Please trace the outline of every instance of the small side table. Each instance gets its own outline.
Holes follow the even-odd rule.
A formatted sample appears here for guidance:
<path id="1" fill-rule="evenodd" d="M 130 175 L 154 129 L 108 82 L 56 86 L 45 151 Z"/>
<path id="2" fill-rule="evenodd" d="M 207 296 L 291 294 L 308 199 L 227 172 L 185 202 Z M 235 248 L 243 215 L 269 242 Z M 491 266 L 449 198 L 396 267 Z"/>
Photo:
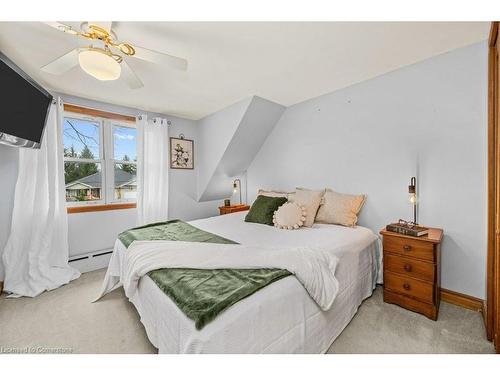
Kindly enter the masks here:
<path id="1" fill-rule="evenodd" d="M 396 304 L 402 307 L 422 314 L 433 320 L 437 320 L 440 302 L 440 282 L 441 244 L 443 236 L 443 230 L 439 228 L 430 228 L 429 234 L 421 237 L 413 237 L 387 231 L 383 229 L 380 233 L 383 237 L 384 288 L 384 302 Z"/>
<path id="2" fill-rule="evenodd" d="M 240 204 L 242 205 L 223 206 L 220 206 L 219 209 L 220 215 L 230 214 L 231 213 L 243 211 L 246 211 L 250 209 L 250 206 L 245 204 Z"/>

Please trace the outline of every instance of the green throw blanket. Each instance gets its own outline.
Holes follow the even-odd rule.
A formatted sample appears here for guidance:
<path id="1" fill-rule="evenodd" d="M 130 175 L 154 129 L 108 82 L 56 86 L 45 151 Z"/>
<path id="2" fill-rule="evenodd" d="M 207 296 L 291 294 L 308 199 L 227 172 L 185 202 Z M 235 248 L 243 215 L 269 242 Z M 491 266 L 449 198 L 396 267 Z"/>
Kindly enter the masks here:
<path id="1" fill-rule="evenodd" d="M 169 296 L 184 313 L 195 322 L 196 329 L 200 329 L 213 320 L 223 311 L 237 302 L 249 296 L 269 284 L 292 274 L 288 270 L 270 268 L 264 269 L 177 269 L 162 268 L 148 273 L 148 275 L 165 294 Z M 237 244 L 236 242 L 202 230 L 180 220 L 172 220 L 165 222 L 155 223 L 131 229 L 121 233 L 118 237 L 127 249 L 134 240 L 161 240 L 199 242 L 227 244 Z"/>

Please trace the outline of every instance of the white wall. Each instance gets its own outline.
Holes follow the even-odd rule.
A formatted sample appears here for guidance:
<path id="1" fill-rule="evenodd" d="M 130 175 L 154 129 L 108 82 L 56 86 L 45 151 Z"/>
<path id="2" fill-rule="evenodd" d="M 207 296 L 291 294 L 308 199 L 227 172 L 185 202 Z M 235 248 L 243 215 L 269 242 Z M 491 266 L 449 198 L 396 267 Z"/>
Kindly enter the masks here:
<path id="1" fill-rule="evenodd" d="M 326 186 L 345 193 L 367 193 L 368 199 L 361 215 L 360 224 L 369 227 L 377 233 L 386 224 L 400 218 L 411 219 L 411 207 L 408 202 L 407 187 L 411 176 L 417 175 L 420 204 L 420 222 L 425 225 L 443 227 L 445 232 L 442 261 L 442 287 L 481 298 L 485 298 L 487 166 L 487 44 L 480 43 L 448 53 L 347 88 L 289 107 L 285 112 L 247 171 L 250 202 L 259 187 L 291 190 L 298 186 L 322 189 Z"/>

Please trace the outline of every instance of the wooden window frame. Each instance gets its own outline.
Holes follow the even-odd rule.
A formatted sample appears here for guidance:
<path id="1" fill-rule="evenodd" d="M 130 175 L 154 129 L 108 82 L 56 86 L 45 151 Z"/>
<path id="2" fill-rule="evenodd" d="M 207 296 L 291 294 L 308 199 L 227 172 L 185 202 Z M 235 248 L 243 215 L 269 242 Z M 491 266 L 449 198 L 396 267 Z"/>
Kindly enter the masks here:
<path id="1" fill-rule="evenodd" d="M 83 115 L 102 118 L 113 120 L 126 122 L 135 123 L 136 121 L 135 117 L 126 115 L 109 112 L 104 111 L 70 104 L 64 104 L 64 111 L 67 112 L 77 113 Z"/>
<path id="2" fill-rule="evenodd" d="M 84 206 L 77 206 L 67 207 L 68 214 L 95 212 L 114 210 L 128 209 L 132 209 L 136 208 L 136 203 L 123 203 L 121 204 L 114 204 L 92 205 L 91 204 Z"/>
<path id="3" fill-rule="evenodd" d="M 123 161 L 113 159 L 114 155 L 110 158 L 106 157 L 105 153 L 108 152 L 114 153 L 113 131 L 114 126 L 135 127 L 136 122 L 135 117 L 69 104 L 64 104 L 64 117 L 71 117 L 85 120 L 94 119 L 100 123 L 100 146 L 99 144 L 100 152 L 99 159 L 94 161 L 100 163 L 102 176 L 102 184 L 101 199 L 97 201 L 80 203 L 67 205 L 67 214 L 95 212 L 126 209 L 133 209 L 137 206 L 135 200 L 114 200 L 114 193 L 112 188 L 106 182 L 106 178 L 110 176 L 114 171 L 115 164 L 124 164 Z M 71 160 L 64 161 L 86 162 L 85 159 Z M 124 162 L 127 164 L 136 164 L 136 162 Z"/>

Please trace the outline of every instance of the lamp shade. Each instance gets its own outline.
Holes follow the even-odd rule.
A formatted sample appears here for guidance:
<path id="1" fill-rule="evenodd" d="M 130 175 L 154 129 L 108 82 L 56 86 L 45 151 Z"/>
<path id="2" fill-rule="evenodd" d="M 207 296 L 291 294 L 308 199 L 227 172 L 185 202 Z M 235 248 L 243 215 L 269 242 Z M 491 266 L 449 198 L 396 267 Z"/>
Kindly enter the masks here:
<path id="1" fill-rule="evenodd" d="M 79 58 L 79 63 L 82 69 L 88 74 L 99 80 L 106 81 L 119 79 L 121 72 L 121 66 L 114 58 L 103 51 L 96 49 L 88 49 L 80 52 L 78 56 Z"/>

